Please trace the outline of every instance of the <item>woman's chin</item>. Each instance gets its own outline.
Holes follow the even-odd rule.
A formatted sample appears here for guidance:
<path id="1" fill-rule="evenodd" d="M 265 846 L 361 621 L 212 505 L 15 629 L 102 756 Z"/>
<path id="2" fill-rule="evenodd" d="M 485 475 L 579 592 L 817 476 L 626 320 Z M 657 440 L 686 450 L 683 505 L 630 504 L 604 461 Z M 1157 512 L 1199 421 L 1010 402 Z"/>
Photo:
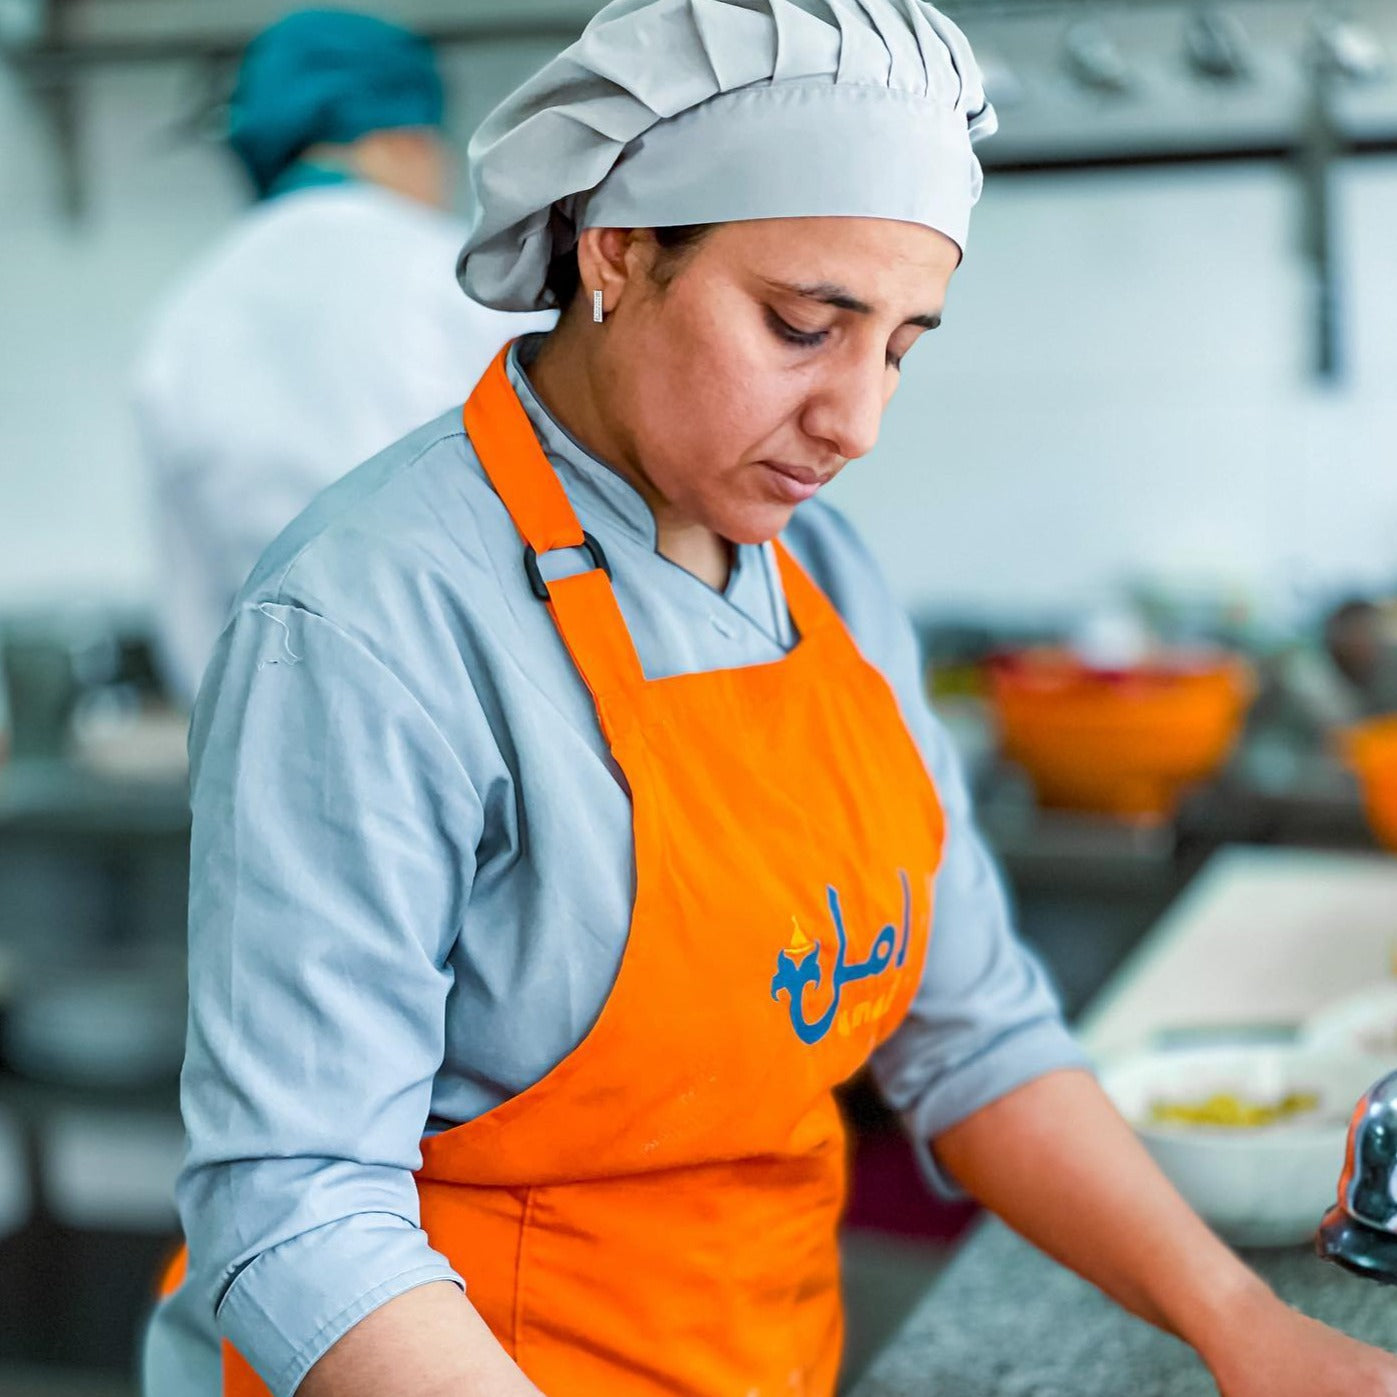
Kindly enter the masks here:
<path id="1" fill-rule="evenodd" d="M 796 507 L 788 504 L 763 501 L 733 512 L 714 530 L 734 544 L 762 544 L 776 538 L 786 527 Z"/>

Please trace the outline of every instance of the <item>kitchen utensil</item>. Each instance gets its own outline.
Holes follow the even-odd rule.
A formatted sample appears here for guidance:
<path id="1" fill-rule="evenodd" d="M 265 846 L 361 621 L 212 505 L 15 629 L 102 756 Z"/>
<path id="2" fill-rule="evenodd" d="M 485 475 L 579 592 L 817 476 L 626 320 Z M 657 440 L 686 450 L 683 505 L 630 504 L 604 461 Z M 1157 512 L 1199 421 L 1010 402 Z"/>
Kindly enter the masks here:
<path id="1" fill-rule="evenodd" d="M 1346 759 L 1357 775 L 1362 790 L 1365 812 L 1375 836 L 1388 848 L 1397 851 L 1397 715 L 1387 715 L 1350 728 L 1343 736 L 1342 745 Z"/>
<path id="2" fill-rule="evenodd" d="M 1381 1079 L 1364 1094 L 1353 1114 L 1347 1138 L 1344 1166 L 1338 1184 L 1338 1202 L 1325 1215 L 1315 1242 L 1318 1256 L 1370 1279 L 1397 1285 L 1397 1148 L 1397 1071 Z"/>

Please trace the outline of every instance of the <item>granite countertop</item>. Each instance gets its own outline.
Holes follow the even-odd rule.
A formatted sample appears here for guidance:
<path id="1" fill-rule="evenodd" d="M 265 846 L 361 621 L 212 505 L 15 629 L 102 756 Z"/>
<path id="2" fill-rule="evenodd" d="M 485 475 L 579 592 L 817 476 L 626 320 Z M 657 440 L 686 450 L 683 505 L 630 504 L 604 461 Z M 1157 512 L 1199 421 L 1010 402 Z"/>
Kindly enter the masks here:
<path id="1" fill-rule="evenodd" d="M 1126 1313 L 1090 1285 L 1046 1257 L 995 1220 L 981 1225 L 858 1385 L 851 1397 L 1217 1397 L 1217 1390 L 1204 1366 L 1186 1345 Z M 1320 1261 L 1306 1248 L 1245 1251 L 1245 1259 L 1291 1305 L 1362 1340 L 1397 1352 L 1397 1289 L 1362 1280 Z"/>

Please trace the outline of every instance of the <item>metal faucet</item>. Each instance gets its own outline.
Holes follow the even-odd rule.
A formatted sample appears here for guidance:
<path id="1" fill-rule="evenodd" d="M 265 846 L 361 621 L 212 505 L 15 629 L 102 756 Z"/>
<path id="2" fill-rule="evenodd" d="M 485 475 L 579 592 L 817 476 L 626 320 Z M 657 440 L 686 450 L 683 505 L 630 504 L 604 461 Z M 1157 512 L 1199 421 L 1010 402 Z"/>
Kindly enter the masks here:
<path id="1" fill-rule="evenodd" d="M 1358 1103 L 1348 1133 L 1345 1165 L 1339 1181 L 1337 1204 L 1327 1212 L 1314 1239 L 1318 1256 L 1367 1278 L 1397 1286 L 1397 1071 L 1377 1082 Z"/>

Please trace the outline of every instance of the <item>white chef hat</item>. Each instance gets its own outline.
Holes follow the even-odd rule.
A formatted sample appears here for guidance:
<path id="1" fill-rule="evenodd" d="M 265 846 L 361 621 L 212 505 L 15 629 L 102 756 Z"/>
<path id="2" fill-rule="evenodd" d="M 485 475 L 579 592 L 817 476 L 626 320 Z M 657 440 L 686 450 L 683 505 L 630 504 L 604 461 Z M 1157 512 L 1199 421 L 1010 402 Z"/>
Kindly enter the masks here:
<path id="1" fill-rule="evenodd" d="M 998 124 L 970 47 L 958 27 L 924 0 L 613 0 L 594 17 L 580 38 L 506 99 L 483 123 L 469 145 L 472 221 L 457 269 L 462 288 L 476 301 L 505 310 L 544 309 L 554 303 L 545 281 L 551 259 L 575 246 L 579 230 L 590 226 L 653 227 L 797 216 L 867 216 L 923 223 L 965 247 L 970 211 L 980 194 L 983 175 L 970 144 Z"/>

